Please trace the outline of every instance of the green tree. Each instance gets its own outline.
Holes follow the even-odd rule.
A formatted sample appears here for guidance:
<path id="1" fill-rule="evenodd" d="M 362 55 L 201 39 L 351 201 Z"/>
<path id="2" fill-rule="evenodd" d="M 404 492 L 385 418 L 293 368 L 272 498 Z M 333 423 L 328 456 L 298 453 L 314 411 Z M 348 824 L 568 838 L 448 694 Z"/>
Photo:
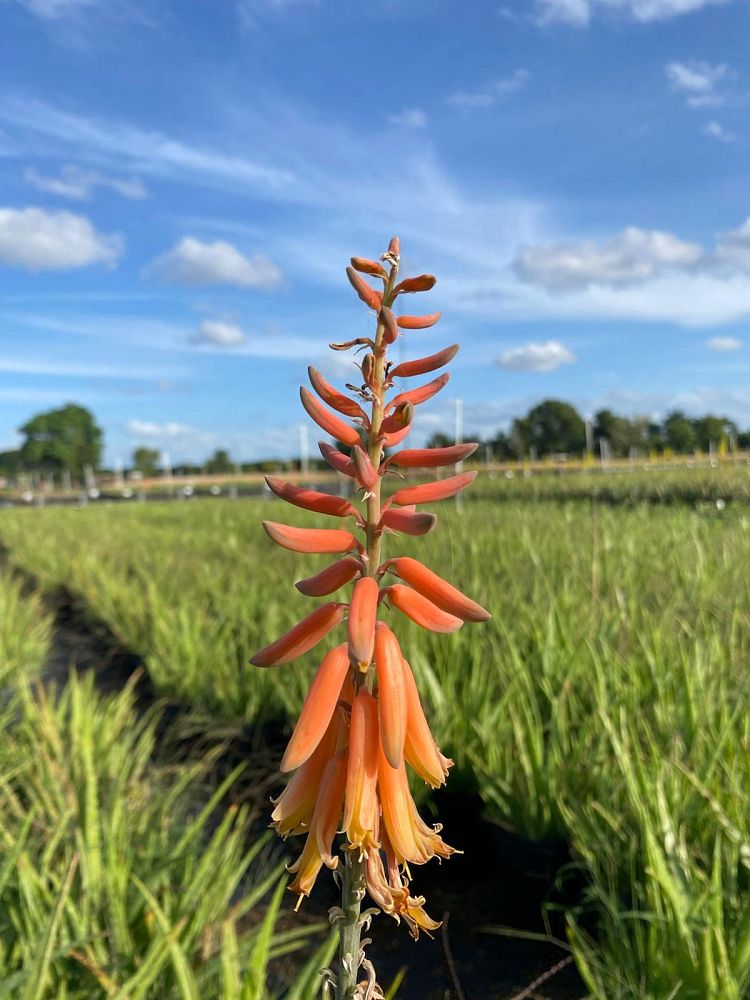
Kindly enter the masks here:
<path id="1" fill-rule="evenodd" d="M 19 450 L 7 450 L 0 453 L 0 476 L 14 477 L 20 471 L 21 465 L 21 456 Z"/>
<path id="2" fill-rule="evenodd" d="M 585 449 L 586 443 L 584 420 L 572 405 L 561 400 L 545 400 L 533 408 L 522 421 L 514 421 L 513 436 L 517 435 L 525 443 L 525 450 L 535 449 L 539 456 L 554 453 L 580 453 Z"/>
<path id="3" fill-rule="evenodd" d="M 59 471 L 67 468 L 75 475 L 80 475 L 85 465 L 97 466 L 101 459 L 103 436 L 90 411 L 81 406 L 71 403 L 59 409 L 47 411 L 32 418 L 18 430 L 26 437 L 20 449 L 21 458 L 24 466 L 45 471 Z"/>
<path id="4" fill-rule="evenodd" d="M 685 454 L 692 452 L 696 446 L 697 442 L 693 421 L 681 411 L 676 410 L 669 413 L 665 419 L 663 426 L 665 442 L 675 452 Z"/>
<path id="5" fill-rule="evenodd" d="M 224 474 L 232 472 L 234 467 L 228 453 L 225 449 L 217 449 L 212 457 L 208 459 L 205 465 L 206 471 L 210 474 Z"/>
<path id="6" fill-rule="evenodd" d="M 160 452 L 156 449 L 153 449 L 146 446 L 139 446 L 132 452 L 132 460 L 134 468 L 138 470 L 146 477 L 151 477 L 157 474 L 160 456 Z"/>
<path id="7" fill-rule="evenodd" d="M 731 435 L 737 435 L 737 426 L 728 418 L 709 414 L 705 416 L 694 420 L 693 424 L 697 446 L 703 451 L 709 451 L 712 443 L 718 448 L 722 443 L 727 443 Z"/>
<path id="8" fill-rule="evenodd" d="M 451 446 L 454 444 L 454 439 L 443 432 L 438 431 L 433 433 L 427 442 L 426 447 L 429 448 L 443 448 Z"/>

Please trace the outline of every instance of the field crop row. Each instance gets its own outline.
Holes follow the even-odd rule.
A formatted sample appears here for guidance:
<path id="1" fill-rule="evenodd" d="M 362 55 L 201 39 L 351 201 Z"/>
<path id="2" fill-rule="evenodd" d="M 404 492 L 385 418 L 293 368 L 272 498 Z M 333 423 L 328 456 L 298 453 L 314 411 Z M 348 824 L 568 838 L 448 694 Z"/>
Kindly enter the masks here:
<path id="1" fill-rule="evenodd" d="M 479 791 L 493 819 L 534 840 L 564 837 L 588 875 L 589 887 L 580 907 L 567 913 L 569 945 L 593 997 L 609 1000 L 684 998 L 688 1000 L 739 1000 L 750 987 L 750 757 L 750 697 L 746 665 L 750 648 L 750 515 L 737 508 L 635 505 L 632 509 L 587 503 L 487 499 L 487 494 L 506 485 L 482 481 L 460 510 L 444 502 L 437 531 L 419 544 L 419 557 L 491 610 L 493 621 L 438 640 L 409 623 L 399 623 L 405 650 L 418 674 L 441 746 L 458 762 L 451 785 Z M 142 655 L 157 688 L 221 722 L 294 715 L 316 656 L 300 664 L 262 672 L 246 666 L 249 655 L 313 606 L 288 588 L 288 579 L 310 575 L 325 559 L 271 550 L 258 520 L 282 516 L 279 503 L 207 501 L 148 507 L 3 512 L 0 537 L 16 560 L 49 587 L 66 586 L 83 598 L 127 646 Z M 583 930 L 593 915 L 597 929 L 592 938 Z M 399 537 L 399 553 L 418 550 Z"/>
<path id="2" fill-rule="evenodd" d="M 138 713 L 132 687 L 105 698 L 95 692 L 92 673 L 82 680 L 72 674 L 62 692 L 36 682 L 48 651 L 53 624 L 37 596 L 29 596 L 12 576 L 0 572 L 0 923 L 0 996 L 22 1000 L 204 1000 L 221 997 L 225 1000 L 314 1000 L 319 991 L 319 969 L 329 961 L 335 944 L 318 923 L 282 930 L 279 919 L 286 878 L 277 856 L 267 850 L 268 836 L 248 837 L 247 808 L 227 807 L 225 797 L 239 774 L 235 771 L 210 793 L 205 778 L 212 761 L 160 764 L 155 757 L 159 712 Z M 278 959 L 305 946 L 309 957 L 294 962 L 291 977 Z"/>

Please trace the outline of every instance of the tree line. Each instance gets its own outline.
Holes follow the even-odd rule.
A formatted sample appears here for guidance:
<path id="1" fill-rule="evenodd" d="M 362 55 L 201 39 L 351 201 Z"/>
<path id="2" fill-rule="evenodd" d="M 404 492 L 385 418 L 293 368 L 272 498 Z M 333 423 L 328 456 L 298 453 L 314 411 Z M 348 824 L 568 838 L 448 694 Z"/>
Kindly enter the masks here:
<path id="1" fill-rule="evenodd" d="M 627 417 L 606 409 L 599 410 L 589 422 L 569 403 L 549 398 L 532 407 L 526 415 L 515 419 L 509 430 L 483 440 L 497 460 L 563 455 L 578 456 L 591 452 L 604 458 L 653 453 L 693 454 L 696 450 L 706 453 L 750 449 L 750 430 L 740 431 L 736 423 L 727 417 L 711 414 L 695 418 L 675 409 L 659 422 L 644 416 Z M 83 480 L 86 468 L 101 469 L 104 436 L 92 413 L 84 407 L 71 403 L 36 415 L 18 429 L 24 440 L 17 449 L 0 452 L 0 476 L 11 479 L 30 473 L 53 476 L 66 473 L 75 481 Z M 179 474 L 230 474 L 236 471 L 276 471 L 285 464 L 273 459 L 236 465 L 225 448 L 218 450 L 203 464 L 184 463 L 174 466 L 173 471 Z M 160 451 L 140 445 L 132 452 L 130 469 L 148 477 L 162 472 Z M 438 432 L 429 440 L 432 447 L 454 443 L 447 435 Z M 309 468 L 323 467 L 324 463 L 311 458 Z"/>
<path id="2" fill-rule="evenodd" d="M 548 398 L 530 409 L 526 416 L 514 419 L 508 433 L 502 432 L 482 442 L 491 447 L 496 460 L 516 459 L 528 456 L 544 457 L 556 454 L 579 456 L 591 451 L 598 457 L 627 457 L 633 454 L 665 453 L 692 454 L 697 451 L 708 453 L 750 448 L 750 430 L 740 431 L 735 422 L 727 417 L 709 414 L 694 418 L 679 410 L 672 410 L 660 422 L 646 416 L 629 417 L 617 414 L 610 409 L 600 409 L 589 422 L 570 403 Z M 430 443 L 443 445 L 453 441 L 443 434 L 435 434 Z"/>

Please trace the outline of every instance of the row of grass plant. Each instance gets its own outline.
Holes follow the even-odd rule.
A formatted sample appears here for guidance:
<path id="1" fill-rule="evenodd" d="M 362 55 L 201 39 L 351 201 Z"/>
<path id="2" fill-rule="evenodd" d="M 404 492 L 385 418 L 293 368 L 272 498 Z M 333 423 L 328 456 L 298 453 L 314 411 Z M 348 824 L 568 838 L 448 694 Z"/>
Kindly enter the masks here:
<path id="1" fill-rule="evenodd" d="M 457 762 L 457 782 L 481 792 L 491 817 L 532 839 L 565 838 L 587 872 L 590 886 L 579 912 L 569 913 L 570 947 L 594 997 L 739 999 L 750 986 L 750 920 L 745 902 L 750 858 L 749 699 L 744 667 L 750 647 L 750 518 L 740 509 L 636 506 L 632 510 L 588 503 L 467 501 L 459 513 L 449 502 L 442 506 L 449 544 L 438 551 L 428 536 L 420 556 L 493 611 L 493 621 L 479 631 L 468 627 L 443 642 L 407 623 L 405 639 L 441 741 Z M 299 617 L 301 604 L 281 590 L 287 573 L 309 576 L 318 562 L 288 552 L 269 562 L 266 541 L 256 526 L 258 515 L 278 517 L 278 505 L 253 503 L 196 503 L 155 507 L 3 512 L 0 535 L 17 559 L 50 586 L 65 584 L 80 594 L 128 645 L 140 652 L 161 690 L 225 719 L 256 719 L 263 714 L 296 711 L 309 663 L 283 675 L 251 673 L 246 658 L 264 636 L 282 631 Z M 583 931 L 593 913 L 599 930 L 593 939 Z"/>
<path id="2" fill-rule="evenodd" d="M 227 794 L 239 775 L 236 770 L 209 794 L 205 778 L 213 760 L 169 765 L 156 759 L 159 709 L 137 713 L 132 686 L 113 696 L 98 695 L 92 675 L 70 677 L 63 690 L 47 689 L 38 680 L 53 627 L 37 596 L 26 594 L 16 579 L 0 573 L 0 661 L 3 696 L 0 712 L 0 996 L 21 1000 L 273 1000 L 312 1000 L 320 994 L 319 970 L 329 962 L 335 943 L 322 925 L 284 924 L 282 908 L 286 879 L 278 854 L 271 853 L 266 835 L 251 837 L 246 807 L 226 806 Z"/>

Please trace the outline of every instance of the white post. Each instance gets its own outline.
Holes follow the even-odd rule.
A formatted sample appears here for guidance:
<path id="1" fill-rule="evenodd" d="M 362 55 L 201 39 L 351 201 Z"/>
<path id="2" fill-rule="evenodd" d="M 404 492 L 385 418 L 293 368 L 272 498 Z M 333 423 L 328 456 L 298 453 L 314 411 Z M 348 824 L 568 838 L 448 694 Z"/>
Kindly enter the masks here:
<path id="1" fill-rule="evenodd" d="M 463 443 L 463 401 L 459 398 L 454 399 L 454 441 L 457 446 Z M 456 508 L 459 512 L 462 507 L 462 492 L 458 492 L 455 498 Z M 460 474 L 463 469 L 463 462 L 456 462 L 455 469 L 456 474 Z"/>
<path id="2" fill-rule="evenodd" d="M 299 424 L 300 473 L 307 476 L 309 469 L 309 452 L 308 429 L 306 424 Z"/>

